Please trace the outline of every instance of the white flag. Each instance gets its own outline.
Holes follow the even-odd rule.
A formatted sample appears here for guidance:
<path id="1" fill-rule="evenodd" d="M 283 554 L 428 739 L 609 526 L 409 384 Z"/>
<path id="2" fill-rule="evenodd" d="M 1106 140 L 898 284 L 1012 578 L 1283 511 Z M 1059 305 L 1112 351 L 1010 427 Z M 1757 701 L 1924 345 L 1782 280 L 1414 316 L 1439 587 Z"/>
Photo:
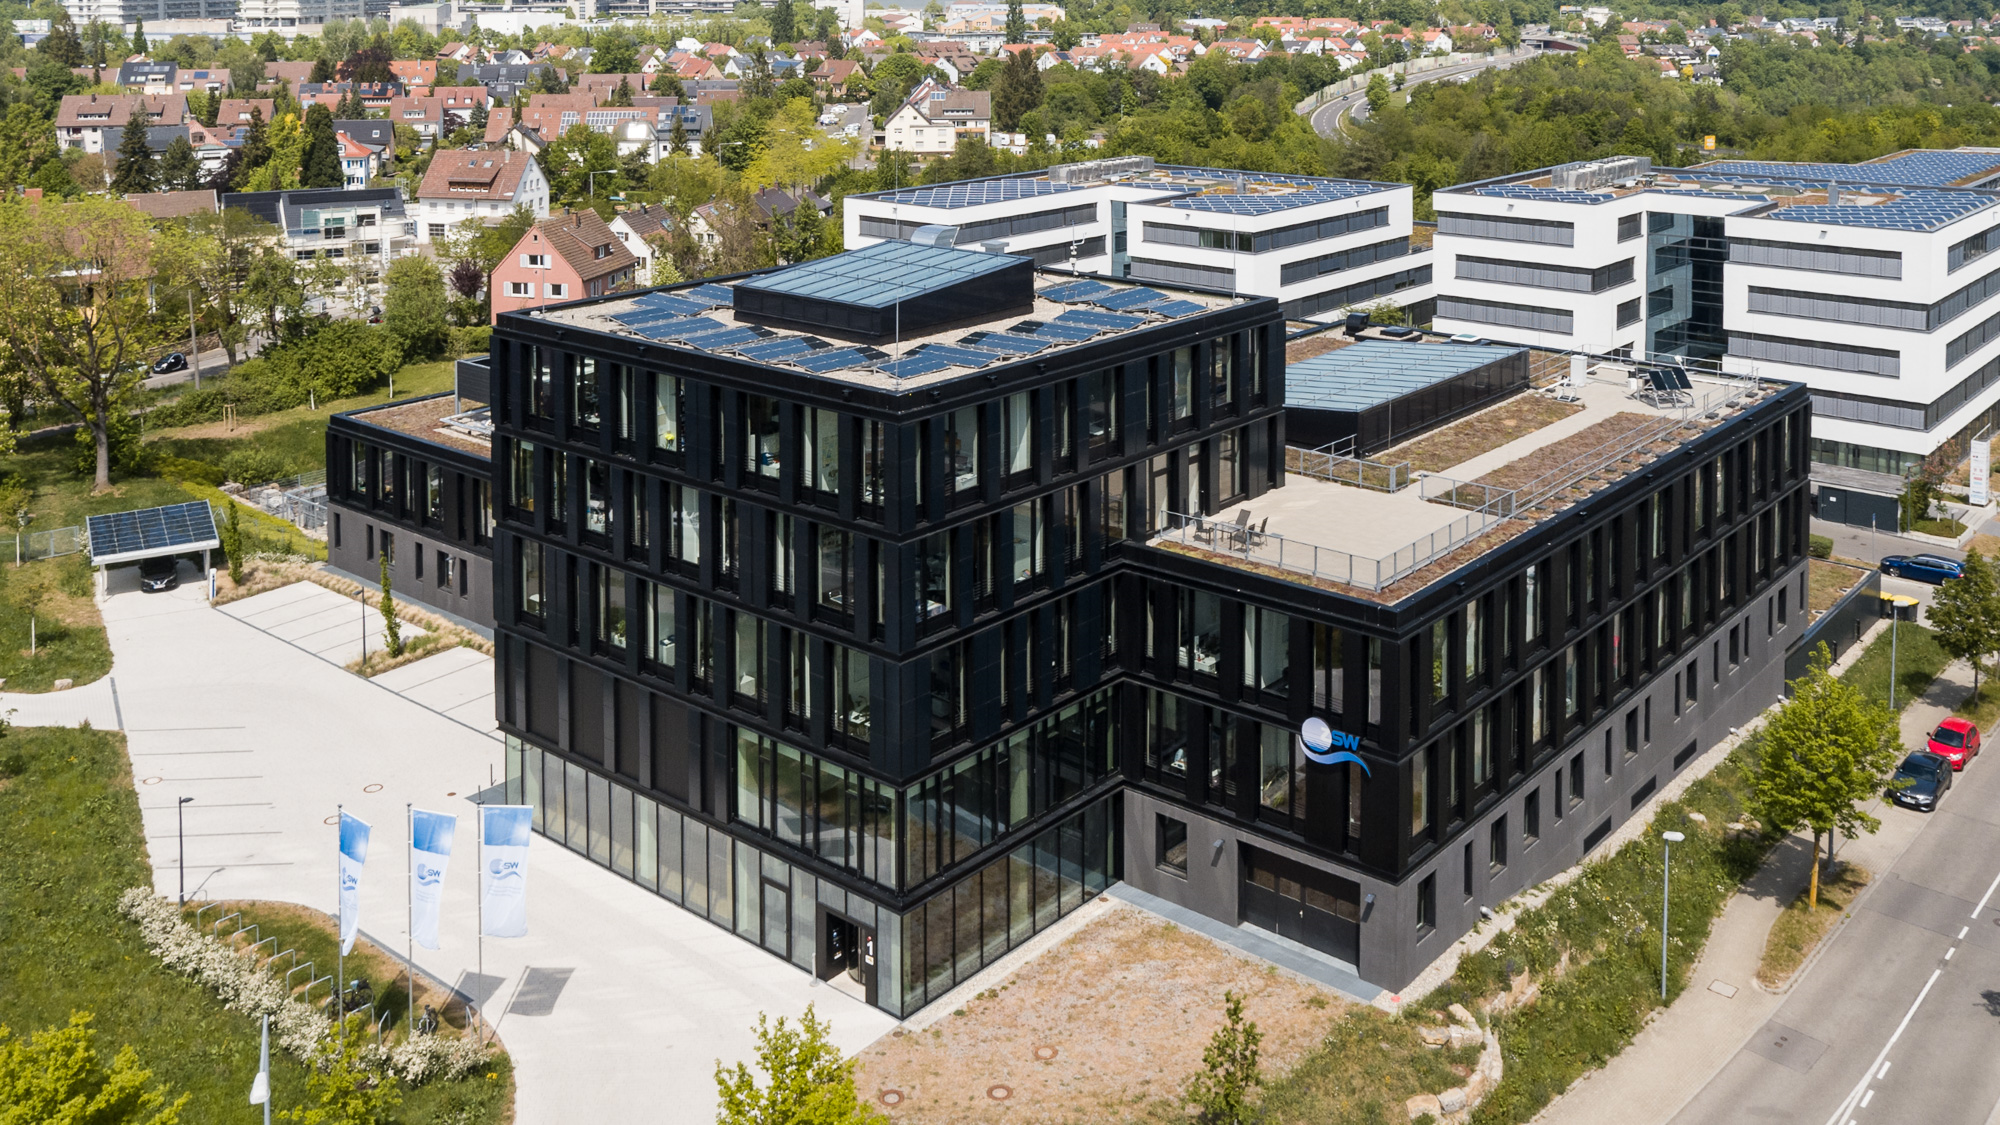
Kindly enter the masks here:
<path id="1" fill-rule="evenodd" d="M 371 828 L 366 822 L 342 811 L 339 828 L 339 874 L 340 950 L 343 955 L 351 952 L 358 926 L 359 898 L 358 891 L 359 881 L 367 856 Z"/>
<path id="2" fill-rule="evenodd" d="M 416 943 L 430 950 L 439 949 L 438 928 L 443 880 L 451 852 L 456 820 L 454 815 L 412 809 L 411 822 L 413 861 L 413 885 L 411 891 L 413 936 Z"/>
<path id="3" fill-rule="evenodd" d="M 525 901 L 525 873 L 533 810 L 531 806 L 486 806 L 481 808 L 485 869 L 482 873 L 482 933 L 486 936 L 504 938 L 525 936 L 527 932 Z"/>

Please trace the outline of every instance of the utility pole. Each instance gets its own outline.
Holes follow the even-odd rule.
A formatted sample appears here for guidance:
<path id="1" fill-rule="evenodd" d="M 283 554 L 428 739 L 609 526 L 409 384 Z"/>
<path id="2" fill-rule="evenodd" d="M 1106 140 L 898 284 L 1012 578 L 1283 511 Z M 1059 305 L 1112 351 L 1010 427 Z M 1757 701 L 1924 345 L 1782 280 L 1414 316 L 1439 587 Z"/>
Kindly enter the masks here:
<path id="1" fill-rule="evenodd" d="M 200 389 L 200 366 L 192 287 L 187 292 L 190 327 L 190 341 L 188 360 L 192 371 L 195 389 Z"/>

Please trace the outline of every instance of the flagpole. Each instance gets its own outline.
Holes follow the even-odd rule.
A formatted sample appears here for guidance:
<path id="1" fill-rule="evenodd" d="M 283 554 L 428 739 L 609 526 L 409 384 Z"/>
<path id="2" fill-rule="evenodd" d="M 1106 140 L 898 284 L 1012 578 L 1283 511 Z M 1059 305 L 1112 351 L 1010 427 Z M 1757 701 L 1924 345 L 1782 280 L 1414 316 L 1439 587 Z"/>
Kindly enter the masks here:
<path id="1" fill-rule="evenodd" d="M 339 1041 L 344 1051 L 345 1012 L 342 991 L 344 983 L 344 892 L 341 865 L 340 833 L 344 831 L 344 805 L 337 803 L 336 830 L 336 917 L 337 921 L 336 942 L 337 973 L 333 997 L 336 1018 L 339 1028 Z"/>
<path id="2" fill-rule="evenodd" d="M 483 935 L 484 923 L 483 912 L 484 888 L 486 877 L 483 860 L 484 808 L 482 803 L 478 808 L 478 844 L 477 913 L 478 917 L 477 958 L 477 987 L 483 987 Z M 482 993 L 478 1004 L 479 1032 L 482 1046 L 484 1042 L 484 997 Z"/>
<path id="3" fill-rule="evenodd" d="M 413 894 L 414 885 L 413 866 L 414 834 L 412 804 L 406 802 L 406 945 L 407 1009 L 405 1033 L 407 1037 L 414 1033 L 414 986 L 413 953 L 414 915 Z"/>

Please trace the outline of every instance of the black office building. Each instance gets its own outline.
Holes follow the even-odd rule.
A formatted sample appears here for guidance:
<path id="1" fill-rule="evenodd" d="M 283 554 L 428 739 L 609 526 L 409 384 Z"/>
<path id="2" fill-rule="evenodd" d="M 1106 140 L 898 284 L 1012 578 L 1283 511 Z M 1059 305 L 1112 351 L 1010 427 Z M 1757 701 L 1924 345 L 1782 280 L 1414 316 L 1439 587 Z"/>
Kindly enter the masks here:
<path id="1" fill-rule="evenodd" d="M 1283 323 L 1275 300 L 1153 289 L 1034 271 L 1005 256 L 890 243 L 757 276 L 501 315 L 491 360 L 499 704 L 512 798 L 535 806 L 538 831 L 826 979 L 858 963 L 868 1002 L 901 1016 L 920 1008 L 1118 880 L 1220 918 L 1267 927 L 1351 963 L 1369 982 L 1399 988 L 1503 897 L 1570 864 L 1722 732 L 1777 696 L 1776 637 L 1803 614 L 1805 396 L 1796 387 L 1718 383 L 1699 412 L 1662 413 L 1646 441 L 1563 492 L 1478 511 L 1285 474 Z M 1401 504 L 1431 545 L 1362 556 L 1307 543 L 1313 520 L 1344 520 L 1394 539 L 1400 519 L 1347 504 Z M 1318 765 L 1293 733 L 1315 716 L 1349 737 L 1363 764 Z"/>

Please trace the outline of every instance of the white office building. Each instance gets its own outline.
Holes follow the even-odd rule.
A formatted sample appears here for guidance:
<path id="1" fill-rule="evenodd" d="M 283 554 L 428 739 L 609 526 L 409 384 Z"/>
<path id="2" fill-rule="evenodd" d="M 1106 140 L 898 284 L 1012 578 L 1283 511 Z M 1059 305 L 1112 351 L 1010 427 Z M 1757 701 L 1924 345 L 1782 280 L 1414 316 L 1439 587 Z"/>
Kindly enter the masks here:
<path id="1" fill-rule="evenodd" d="M 1560 350 L 1660 359 L 1674 356 L 1809 385 L 1814 402 L 1812 455 L 1820 463 L 1899 475 L 1942 446 L 1992 421 L 2000 398 L 2000 257 L 1985 259 L 2000 243 L 2000 192 L 1981 186 L 2000 181 L 2000 149 L 1906 152 L 1855 165 L 1723 161 L 1688 170 L 1653 168 L 1646 158 L 1623 157 L 1529 172 L 1436 192 L 1437 328 Z"/>
<path id="2" fill-rule="evenodd" d="M 1158 165 L 1149 157 L 1125 157 L 1056 167 L 1035 172 L 845 197 L 845 244 L 849 249 L 912 236 L 923 227 L 953 227 L 952 245 L 1031 257 L 1040 266 L 1065 266 L 1126 279 L 1278 298 L 1288 319 L 1334 319 L 1349 310 L 1405 306 L 1417 321 L 1430 320 L 1431 259 L 1426 230 L 1412 237 L 1412 190 L 1409 185 Z"/>

